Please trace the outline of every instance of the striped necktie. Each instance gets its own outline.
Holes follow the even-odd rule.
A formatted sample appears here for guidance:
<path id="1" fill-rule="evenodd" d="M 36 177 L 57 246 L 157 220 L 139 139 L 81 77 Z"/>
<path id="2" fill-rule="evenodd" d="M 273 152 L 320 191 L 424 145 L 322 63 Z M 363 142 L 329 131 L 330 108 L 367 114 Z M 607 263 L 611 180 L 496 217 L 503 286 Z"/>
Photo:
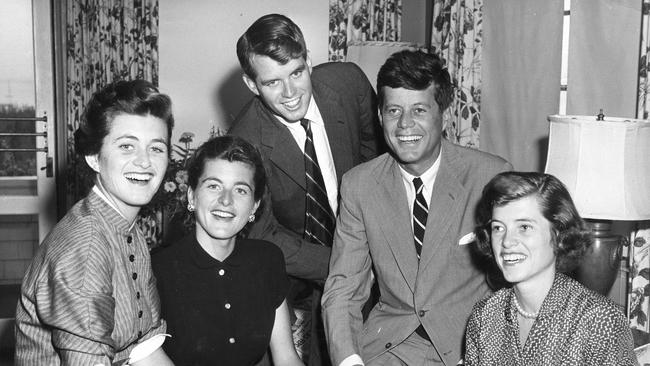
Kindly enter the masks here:
<path id="1" fill-rule="evenodd" d="M 421 178 L 417 177 L 413 179 L 413 182 L 416 193 L 415 200 L 413 206 L 413 222 L 414 242 L 418 260 L 420 257 L 423 243 L 428 213 L 428 207 L 425 199 L 422 193 L 423 185 Z"/>
<path id="2" fill-rule="evenodd" d="M 332 246 L 335 223 L 335 217 L 329 204 L 327 192 L 317 158 L 314 146 L 310 120 L 302 118 L 300 122 L 306 133 L 306 139 L 304 149 L 304 155 L 306 178 L 306 203 L 304 237 L 314 243 L 328 246 Z"/>

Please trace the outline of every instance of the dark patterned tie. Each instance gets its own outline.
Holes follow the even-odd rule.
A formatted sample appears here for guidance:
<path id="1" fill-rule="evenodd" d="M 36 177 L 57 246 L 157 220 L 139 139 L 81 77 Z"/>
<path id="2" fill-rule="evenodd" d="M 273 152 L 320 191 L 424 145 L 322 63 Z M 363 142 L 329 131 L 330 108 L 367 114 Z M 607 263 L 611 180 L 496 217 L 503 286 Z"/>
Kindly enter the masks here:
<path id="1" fill-rule="evenodd" d="M 301 124 L 306 132 L 306 139 L 304 149 L 304 154 L 307 192 L 306 197 L 306 204 L 304 238 L 321 245 L 332 246 L 334 227 L 335 229 L 335 217 L 330 207 L 324 182 L 315 151 L 312 132 L 309 119 L 301 119 Z"/>
<path id="2" fill-rule="evenodd" d="M 415 188 L 416 194 L 413 206 L 413 226 L 415 247 L 418 259 L 420 258 L 423 243 L 428 213 L 428 207 L 425 199 L 422 193 L 423 187 L 422 181 L 418 176 L 412 180 Z"/>

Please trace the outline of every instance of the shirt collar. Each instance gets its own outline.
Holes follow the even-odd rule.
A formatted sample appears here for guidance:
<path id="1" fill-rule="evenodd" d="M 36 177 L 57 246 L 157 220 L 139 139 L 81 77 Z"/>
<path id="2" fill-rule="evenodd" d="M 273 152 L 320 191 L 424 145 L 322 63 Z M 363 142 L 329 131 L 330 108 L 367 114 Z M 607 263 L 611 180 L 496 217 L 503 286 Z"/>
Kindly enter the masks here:
<path id="1" fill-rule="evenodd" d="M 87 198 L 91 205 L 92 206 L 98 209 L 102 217 L 110 224 L 115 227 L 118 232 L 122 232 L 124 234 L 129 234 L 135 227 L 135 220 L 133 223 L 129 223 L 113 205 L 109 201 L 97 186 L 94 186 Z"/>
<path id="2" fill-rule="evenodd" d="M 233 251 L 224 261 L 219 261 L 206 252 L 197 241 L 195 232 L 194 231 L 185 238 L 183 244 L 191 246 L 191 255 L 196 265 L 200 268 L 207 268 L 236 267 L 242 265 L 245 259 L 245 255 L 243 255 L 239 245 L 240 241 L 237 237 Z"/>
<path id="3" fill-rule="evenodd" d="M 423 184 L 428 192 L 431 192 L 438 172 L 439 171 L 442 152 L 442 145 L 439 155 L 430 168 L 427 169 L 424 173 L 419 176 L 422 180 Z M 398 164 L 401 173 L 403 178 L 409 185 L 413 185 L 413 179 L 417 177 L 407 172 L 402 166 Z"/>
<path id="4" fill-rule="evenodd" d="M 96 193 L 109 207 L 122 217 L 125 221 L 127 220 L 121 212 L 108 198 L 104 193 L 98 186 L 99 185 L 94 185 L 92 189 L 92 191 Z M 137 220 L 133 220 L 128 229 L 130 231 L 135 225 Z"/>
<path id="5" fill-rule="evenodd" d="M 564 299 L 566 299 L 570 292 L 568 288 L 570 283 L 571 279 L 562 273 L 556 272 L 552 285 L 542 303 L 542 305 L 539 311 L 537 320 L 544 318 L 553 316 L 554 313 L 562 310 L 565 303 Z M 505 308 L 506 314 L 506 318 L 510 323 L 514 323 L 516 321 L 517 311 L 513 304 L 514 288 L 509 289 L 510 294 L 507 298 L 507 303 Z"/>

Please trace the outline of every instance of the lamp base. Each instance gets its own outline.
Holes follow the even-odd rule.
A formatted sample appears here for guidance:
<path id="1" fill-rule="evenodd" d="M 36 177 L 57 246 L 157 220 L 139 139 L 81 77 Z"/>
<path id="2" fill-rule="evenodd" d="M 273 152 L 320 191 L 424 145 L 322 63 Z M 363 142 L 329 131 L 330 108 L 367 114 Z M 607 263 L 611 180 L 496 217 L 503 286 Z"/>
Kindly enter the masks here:
<path id="1" fill-rule="evenodd" d="M 625 237 L 611 234 L 611 221 L 607 220 L 586 220 L 592 230 L 594 237 L 594 241 L 591 247 L 588 248 L 578 268 L 572 273 L 572 277 L 585 286 L 607 297 L 619 271 L 623 245 L 625 242 Z"/>

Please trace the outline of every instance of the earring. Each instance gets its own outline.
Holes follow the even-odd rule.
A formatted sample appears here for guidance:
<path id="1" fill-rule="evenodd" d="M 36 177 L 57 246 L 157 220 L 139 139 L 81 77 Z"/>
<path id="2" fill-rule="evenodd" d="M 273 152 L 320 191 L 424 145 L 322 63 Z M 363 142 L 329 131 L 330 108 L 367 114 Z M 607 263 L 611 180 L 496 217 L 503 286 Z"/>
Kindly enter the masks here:
<path id="1" fill-rule="evenodd" d="M 248 219 L 248 221 L 252 223 L 255 219 L 255 215 L 253 214 L 251 214 Z"/>
<path id="2" fill-rule="evenodd" d="M 189 212 L 193 212 L 195 209 L 194 205 L 192 203 L 188 203 L 187 206 L 187 208 Z"/>

